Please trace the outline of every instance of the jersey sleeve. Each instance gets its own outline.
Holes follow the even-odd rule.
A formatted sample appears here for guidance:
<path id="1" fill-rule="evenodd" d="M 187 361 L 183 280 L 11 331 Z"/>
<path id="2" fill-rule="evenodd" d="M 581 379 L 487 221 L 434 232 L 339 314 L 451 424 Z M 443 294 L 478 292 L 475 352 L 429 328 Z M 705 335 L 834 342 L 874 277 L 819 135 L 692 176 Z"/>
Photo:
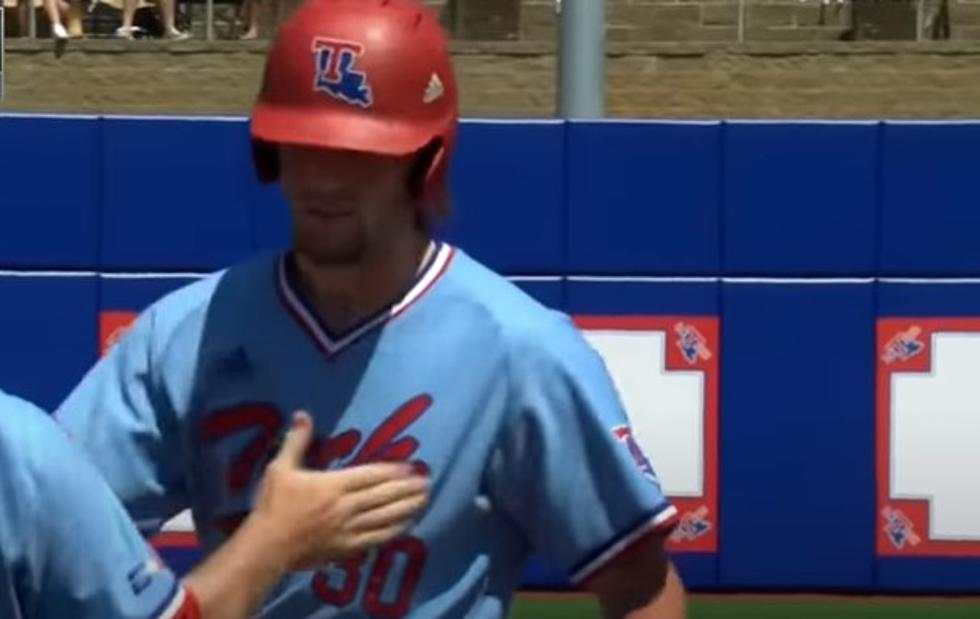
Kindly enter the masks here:
<path id="1" fill-rule="evenodd" d="M 155 533 L 164 522 L 189 506 L 185 468 L 187 461 L 184 420 L 189 406 L 199 337 L 195 332 L 194 317 L 206 292 L 199 282 L 169 295 L 152 305 L 139 316 L 130 330 L 98 361 L 55 412 L 54 416 L 93 462 L 145 534 Z"/>
<path id="2" fill-rule="evenodd" d="M 512 388 L 511 416 L 489 466 L 492 498 L 502 505 L 538 552 L 560 563 L 576 585 L 587 580 L 634 543 L 652 534 L 667 535 L 675 527 L 677 511 L 667 500 L 651 463 L 632 436 L 629 420 L 603 360 L 568 319 L 563 317 L 532 340 L 512 347 L 510 374 Z"/>
<path id="3" fill-rule="evenodd" d="M 38 497 L 43 525 L 33 534 L 41 536 L 43 551 L 38 560 L 41 573 L 40 617 L 107 618 L 127 619 L 131 618 L 188 619 L 193 616 L 192 601 L 176 576 L 164 566 L 141 536 L 121 505 L 93 467 L 86 463 L 80 451 L 68 457 L 55 459 L 38 482 Z"/>
<path id="4" fill-rule="evenodd" d="M 123 508 L 94 467 L 43 411 L 23 405 L 5 411 L 7 424 L 19 424 L 15 441 L 5 440 L 6 485 L 12 484 L 17 498 L 5 501 L 4 518 L 5 539 L 13 540 L 12 560 L 16 566 L 19 604 L 27 616 L 41 619 L 70 617 L 74 619 L 192 619 L 198 615 L 193 597 L 161 562 L 140 535 Z"/>

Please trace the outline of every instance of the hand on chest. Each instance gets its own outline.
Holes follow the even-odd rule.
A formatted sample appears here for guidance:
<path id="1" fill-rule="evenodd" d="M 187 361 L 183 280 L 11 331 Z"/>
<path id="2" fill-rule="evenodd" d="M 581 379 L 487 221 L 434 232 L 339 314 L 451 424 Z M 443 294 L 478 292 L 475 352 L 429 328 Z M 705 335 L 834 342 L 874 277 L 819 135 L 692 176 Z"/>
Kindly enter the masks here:
<path id="1" fill-rule="evenodd" d="M 310 407 L 316 435 L 307 452 L 306 461 L 308 467 L 323 470 L 380 461 L 409 461 L 423 472 L 429 472 L 431 466 L 420 457 L 420 449 L 427 438 L 418 431 L 425 426 L 421 422 L 426 415 L 432 416 L 435 401 L 430 394 L 418 394 L 407 399 L 388 412 L 371 410 L 353 403 L 342 411 L 318 411 Z M 203 465 L 223 470 L 225 490 L 233 494 L 245 491 L 257 482 L 265 465 L 276 453 L 293 411 L 269 402 L 244 402 L 218 408 L 203 415 L 198 425 L 197 441 Z"/>
<path id="2" fill-rule="evenodd" d="M 376 348 L 371 355 L 347 354 L 327 362 L 321 358 L 280 358 L 256 344 L 240 354 L 214 353 L 199 380 L 196 402 L 188 428 L 195 469 L 192 492 L 197 514 L 211 523 L 250 511 L 259 482 L 268 462 L 278 451 L 293 413 L 304 409 L 313 419 L 314 439 L 306 452 L 305 463 L 309 469 L 326 470 L 384 461 L 408 461 L 439 484 L 449 475 L 469 486 L 478 484 L 506 397 L 499 372 L 459 372 L 459 360 L 447 355 L 406 355 Z"/>

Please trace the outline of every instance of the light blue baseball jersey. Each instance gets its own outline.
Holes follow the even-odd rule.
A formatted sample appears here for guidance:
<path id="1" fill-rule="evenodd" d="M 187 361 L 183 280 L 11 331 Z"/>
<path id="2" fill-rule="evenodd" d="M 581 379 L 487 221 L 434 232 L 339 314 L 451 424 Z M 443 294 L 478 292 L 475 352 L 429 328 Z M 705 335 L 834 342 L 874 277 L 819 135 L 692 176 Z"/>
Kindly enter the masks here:
<path id="1" fill-rule="evenodd" d="M 0 392 L 0 555 L 0 617 L 18 619 L 134 619 L 191 617 L 186 592 L 174 575 L 161 565 L 96 469 L 45 412 L 24 401 Z"/>
<path id="2" fill-rule="evenodd" d="M 631 436 L 627 417 L 604 364 L 567 316 L 545 308 L 506 280 L 451 245 L 440 244 L 407 293 L 376 316 L 344 334 L 331 334 L 320 322 L 297 286 L 289 255 L 264 255 L 171 293 L 143 312 L 130 332 L 89 373 L 56 414 L 86 447 L 137 520 L 161 523 L 189 506 L 205 550 L 215 549 L 249 510 L 265 463 L 274 454 L 292 412 L 302 408 L 313 414 L 317 440 L 309 455 L 309 466 L 326 469 L 379 460 L 408 460 L 431 473 L 433 494 L 428 510 L 407 534 L 365 557 L 291 576 L 269 599 L 265 617 L 339 617 L 496 619 L 504 616 L 528 554 L 546 555 L 566 569 L 573 580 L 581 583 L 637 538 L 672 527 L 677 510 L 666 501 L 652 467 Z"/>

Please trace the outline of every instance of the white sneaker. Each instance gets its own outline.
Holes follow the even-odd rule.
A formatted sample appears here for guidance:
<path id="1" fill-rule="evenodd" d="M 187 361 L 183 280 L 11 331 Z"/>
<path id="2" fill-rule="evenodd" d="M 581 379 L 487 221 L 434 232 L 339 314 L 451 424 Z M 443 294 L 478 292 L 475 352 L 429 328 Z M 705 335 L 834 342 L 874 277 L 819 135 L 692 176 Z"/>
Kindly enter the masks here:
<path id="1" fill-rule="evenodd" d="M 115 35 L 117 38 L 130 39 L 134 39 L 136 34 L 140 34 L 143 32 L 141 28 L 137 26 L 135 26 L 128 28 L 121 26 L 115 30 Z"/>
<path id="2" fill-rule="evenodd" d="M 69 34 L 66 28 L 62 24 L 58 23 L 52 25 L 52 33 L 55 38 L 61 40 L 66 40 L 69 38 Z"/>

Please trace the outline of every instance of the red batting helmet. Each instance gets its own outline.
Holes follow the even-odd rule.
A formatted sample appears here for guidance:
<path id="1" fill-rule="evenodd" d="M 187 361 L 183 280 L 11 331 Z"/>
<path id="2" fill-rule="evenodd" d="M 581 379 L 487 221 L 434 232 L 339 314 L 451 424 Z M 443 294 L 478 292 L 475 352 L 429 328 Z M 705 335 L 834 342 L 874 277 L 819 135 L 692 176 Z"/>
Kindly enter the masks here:
<path id="1" fill-rule="evenodd" d="M 447 167 L 454 146 L 458 116 L 457 87 L 445 37 L 433 13 L 415 0 L 307 0 L 281 27 L 267 58 L 261 89 L 253 109 L 251 128 L 253 152 L 259 178 L 268 183 L 279 177 L 275 144 L 306 145 L 404 157 L 431 147 L 431 162 L 425 174 L 423 192 L 443 189 Z"/>

